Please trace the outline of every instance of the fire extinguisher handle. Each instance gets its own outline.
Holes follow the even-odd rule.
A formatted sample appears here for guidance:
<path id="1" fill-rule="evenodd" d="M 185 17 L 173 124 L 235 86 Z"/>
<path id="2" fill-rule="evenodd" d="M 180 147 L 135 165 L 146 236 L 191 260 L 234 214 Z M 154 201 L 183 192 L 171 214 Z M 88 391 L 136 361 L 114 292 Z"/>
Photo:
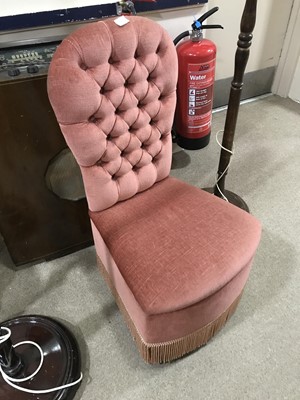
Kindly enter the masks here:
<path id="1" fill-rule="evenodd" d="M 205 13 L 192 24 L 192 29 L 195 30 L 210 29 L 219 28 L 224 29 L 219 25 L 202 25 L 202 22 L 219 10 L 219 7 L 215 7 Z"/>
<path id="2" fill-rule="evenodd" d="M 201 29 L 224 29 L 222 25 L 214 24 L 216 25 L 203 25 L 202 24 Z"/>
<path id="3" fill-rule="evenodd" d="M 201 23 L 213 14 L 219 10 L 219 7 L 215 7 L 213 8 L 202 15 L 202 16 L 197 20 Z"/>

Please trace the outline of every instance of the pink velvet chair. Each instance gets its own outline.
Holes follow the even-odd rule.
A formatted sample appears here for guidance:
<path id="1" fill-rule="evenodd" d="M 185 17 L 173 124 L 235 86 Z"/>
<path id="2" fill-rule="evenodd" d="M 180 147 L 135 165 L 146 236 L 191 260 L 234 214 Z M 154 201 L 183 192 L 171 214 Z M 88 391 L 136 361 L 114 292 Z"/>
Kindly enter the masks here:
<path id="1" fill-rule="evenodd" d="M 176 102 L 177 58 L 172 40 L 159 24 L 142 17 L 128 17 L 129 23 L 121 28 L 111 19 L 89 24 L 73 33 L 59 46 L 51 64 L 48 77 L 48 89 L 49 97 L 64 136 L 81 169 L 88 202 L 99 267 L 111 290 L 144 359 L 149 363 L 166 362 L 176 359 L 206 343 L 225 323 L 236 308 L 248 277 L 254 255 L 259 242 L 261 227 L 254 217 L 234 206 L 195 187 L 169 176 L 172 153 L 171 129 Z"/>

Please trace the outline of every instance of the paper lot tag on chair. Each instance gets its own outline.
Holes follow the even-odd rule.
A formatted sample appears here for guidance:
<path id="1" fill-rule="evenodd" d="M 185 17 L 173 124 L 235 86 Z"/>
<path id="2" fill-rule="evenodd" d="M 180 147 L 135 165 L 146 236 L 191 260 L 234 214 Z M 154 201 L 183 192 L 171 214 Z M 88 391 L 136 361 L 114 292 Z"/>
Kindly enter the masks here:
<path id="1" fill-rule="evenodd" d="M 125 25 L 130 22 L 125 16 L 122 16 L 114 20 L 114 21 L 117 25 L 121 27 Z"/>

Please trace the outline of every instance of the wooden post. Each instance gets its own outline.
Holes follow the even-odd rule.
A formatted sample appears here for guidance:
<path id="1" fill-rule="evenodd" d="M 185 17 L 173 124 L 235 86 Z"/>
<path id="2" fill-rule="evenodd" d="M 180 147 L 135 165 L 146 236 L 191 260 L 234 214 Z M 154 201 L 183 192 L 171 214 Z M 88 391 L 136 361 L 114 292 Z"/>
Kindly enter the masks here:
<path id="1" fill-rule="evenodd" d="M 243 79 L 245 70 L 249 56 L 251 43 L 253 35 L 252 34 L 255 25 L 256 15 L 257 0 L 246 0 L 246 1 L 241 21 L 241 31 L 238 38 L 237 47 L 235 58 L 234 76 L 232 81 L 223 135 L 222 146 L 230 151 L 232 151 L 236 125 L 239 109 L 241 95 L 243 84 Z M 218 171 L 218 185 L 213 188 L 205 189 L 217 196 L 222 198 L 222 192 L 229 202 L 234 204 L 239 207 L 249 211 L 248 207 L 244 201 L 236 194 L 225 189 L 225 179 L 228 171 L 228 167 L 231 157 L 231 153 L 223 149 L 221 149 Z"/>

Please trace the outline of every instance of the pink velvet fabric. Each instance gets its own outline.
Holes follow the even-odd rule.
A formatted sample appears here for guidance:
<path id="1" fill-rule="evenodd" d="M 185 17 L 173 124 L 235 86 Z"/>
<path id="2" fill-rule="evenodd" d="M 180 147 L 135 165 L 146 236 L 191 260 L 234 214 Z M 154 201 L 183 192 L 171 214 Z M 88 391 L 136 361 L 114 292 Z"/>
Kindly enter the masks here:
<path id="1" fill-rule="evenodd" d="M 177 58 L 175 49 L 171 39 L 161 26 L 148 19 L 136 16 L 127 18 L 131 21 L 123 27 L 117 26 L 112 18 L 88 25 L 76 31 L 63 41 L 56 52 L 51 63 L 48 75 L 48 90 L 49 98 L 67 143 L 71 149 L 81 168 L 89 207 L 93 211 L 98 211 L 108 208 L 120 200 L 124 200 L 150 187 L 156 182 L 168 176 L 171 163 L 171 129 L 176 100 L 177 66 Z"/>
<path id="2" fill-rule="evenodd" d="M 171 312 L 188 307 L 216 293 L 250 264 L 260 239 L 260 224 L 254 217 L 232 205 L 197 188 L 170 177 L 154 185 L 150 189 L 125 202 L 121 202 L 109 209 L 102 212 L 90 212 L 90 216 L 109 250 L 125 281 L 139 305 L 146 314 L 157 314 Z"/>
<path id="3" fill-rule="evenodd" d="M 210 296 L 187 307 L 175 311 L 153 314 L 148 314 L 144 312 L 123 277 L 110 252 L 93 222 L 92 227 L 95 243 L 97 253 L 106 270 L 130 317 L 140 335 L 146 343 L 160 343 L 178 339 L 195 332 L 216 319 L 228 308 L 241 293 L 244 287 L 248 277 L 252 263 L 252 259 L 234 278 L 218 291 Z"/>

